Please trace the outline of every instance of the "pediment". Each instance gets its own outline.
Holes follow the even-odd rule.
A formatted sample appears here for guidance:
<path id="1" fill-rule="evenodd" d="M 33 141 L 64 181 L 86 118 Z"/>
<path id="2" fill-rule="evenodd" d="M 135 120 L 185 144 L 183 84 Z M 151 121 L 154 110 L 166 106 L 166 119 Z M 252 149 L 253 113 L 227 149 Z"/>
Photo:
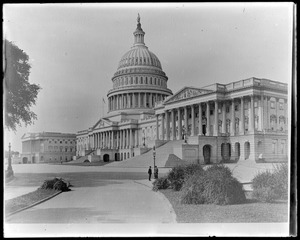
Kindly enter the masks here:
<path id="1" fill-rule="evenodd" d="M 204 94 L 210 92 L 210 90 L 202 89 L 191 87 L 184 87 L 184 88 L 180 90 L 171 97 L 165 101 L 165 103 L 169 103 L 178 101 L 183 99 L 187 99 Z"/>
<path id="2" fill-rule="evenodd" d="M 112 125 L 113 122 L 108 119 L 104 118 L 102 118 L 91 128 L 94 129 L 101 128 L 109 126 L 113 126 Z"/>

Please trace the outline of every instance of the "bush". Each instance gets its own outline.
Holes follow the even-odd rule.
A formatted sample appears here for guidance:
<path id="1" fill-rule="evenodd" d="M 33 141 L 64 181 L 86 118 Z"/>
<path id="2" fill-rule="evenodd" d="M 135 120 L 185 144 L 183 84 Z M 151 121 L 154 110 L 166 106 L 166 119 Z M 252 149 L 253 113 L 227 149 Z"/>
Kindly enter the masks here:
<path id="1" fill-rule="evenodd" d="M 161 177 L 157 179 L 153 182 L 153 190 L 156 191 L 160 189 L 167 189 L 170 185 L 170 183 L 167 177 Z"/>
<path id="2" fill-rule="evenodd" d="M 184 182 L 184 173 L 185 175 L 184 167 L 180 165 L 179 166 L 173 167 L 171 171 L 169 173 L 167 177 L 170 183 L 171 188 L 176 191 L 179 191 L 181 188 Z"/>
<path id="3" fill-rule="evenodd" d="M 288 180 L 289 174 L 288 165 L 287 163 L 283 163 L 279 165 L 275 165 L 275 170 L 273 174 L 275 175 L 275 188 L 274 190 L 277 197 L 279 199 L 287 200 L 288 198 L 288 193 L 289 189 Z"/>
<path id="4" fill-rule="evenodd" d="M 198 171 L 188 178 L 184 184 L 182 188 L 181 199 L 181 203 L 190 204 L 216 204 L 221 205 L 241 203 L 245 202 L 246 198 L 243 189 L 242 184 L 238 180 L 233 177 L 229 168 L 221 165 L 215 165 L 204 171 Z"/>
<path id="5" fill-rule="evenodd" d="M 178 191 L 181 189 L 184 183 L 185 179 L 192 175 L 196 172 L 202 172 L 204 171 L 200 164 L 189 164 L 187 165 L 179 165 L 175 167 L 172 168 L 167 177 L 170 183 L 171 188 L 173 188 L 173 190 Z"/>
<path id="6" fill-rule="evenodd" d="M 61 178 L 55 178 L 51 180 L 45 180 L 43 184 L 40 188 L 43 189 L 53 189 L 59 191 L 69 191 L 70 183 Z"/>
<path id="7" fill-rule="evenodd" d="M 252 193 L 253 198 L 254 198 L 262 202 L 273 202 L 276 198 L 275 190 L 270 187 L 260 187 L 262 188 L 258 188 L 254 190 L 253 191 L 253 195 Z"/>
<path id="8" fill-rule="evenodd" d="M 262 172 L 257 174 L 253 179 L 252 181 L 253 193 L 253 197 L 260 201 L 265 202 L 272 202 L 279 199 L 284 199 L 284 200 L 288 199 L 288 164 L 281 164 L 279 165 L 275 165 L 275 169 L 272 173 L 269 171 Z"/>

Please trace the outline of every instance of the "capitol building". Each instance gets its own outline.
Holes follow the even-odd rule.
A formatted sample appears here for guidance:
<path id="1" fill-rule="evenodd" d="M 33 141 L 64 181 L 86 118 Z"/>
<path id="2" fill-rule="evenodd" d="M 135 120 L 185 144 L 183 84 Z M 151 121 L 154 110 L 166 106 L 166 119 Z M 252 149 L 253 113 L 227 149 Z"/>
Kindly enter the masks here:
<path id="1" fill-rule="evenodd" d="M 91 161 L 127 161 L 131 159 L 149 155 L 154 146 L 161 155 L 158 159 L 158 166 L 163 167 L 171 155 L 179 161 L 181 160 L 203 164 L 244 161 L 278 161 L 287 160 L 288 139 L 287 84 L 266 79 L 261 79 L 253 77 L 232 82 L 228 84 L 220 84 L 216 83 L 206 86 L 184 87 L 174 94 L 169 87 L 171 79 L 167 77 L 157 56 L 149 50 L 144 41 L 145 33 L 141 27 L 140 17 L 137 18 L 137 29 L 133 32 L 134 38 L 133 46 L 121 57 L 116 71 L 111 78 L 112 88 L 107 94 L 108 112 L 89 128 L 78 132 L 76 136 L 76 159 L 87 159 Z"/>

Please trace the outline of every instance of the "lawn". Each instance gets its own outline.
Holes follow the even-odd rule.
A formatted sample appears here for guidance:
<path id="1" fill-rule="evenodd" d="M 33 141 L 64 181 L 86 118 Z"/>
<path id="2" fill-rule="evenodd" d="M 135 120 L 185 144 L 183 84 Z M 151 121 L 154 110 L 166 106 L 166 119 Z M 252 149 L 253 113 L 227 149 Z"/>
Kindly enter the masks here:
<path id="1" fill-rule="evenodd" d="M 11 213 L 21 209 L 29 206 L 42 200 L 55 194 L 59 192 L 60 191 L 49 189 L 37 189 L 36 191 L 11 199 L 5 201 L 5 214 L 6 216 Z"/>
<path id="2" fill-rule="evenodd" d="M 241 204 L 221 206 L 210 204 L 197 205 L 181 204 L 179 199 L 180 193 L 172 190 L 173 189 L 167 189 L 165 190 L 160 190 L 160 192 L 164 194 L 172 205 L 175 212 L 177 216 L 177 222 L 180 223 L 241 223 L 250 222 L 248 223 L 263 222 L 267 223 L 276 222 L 288 222 L 288 202 L 265 203 L 257 202 L 248 198 L 246 204 Z"/>

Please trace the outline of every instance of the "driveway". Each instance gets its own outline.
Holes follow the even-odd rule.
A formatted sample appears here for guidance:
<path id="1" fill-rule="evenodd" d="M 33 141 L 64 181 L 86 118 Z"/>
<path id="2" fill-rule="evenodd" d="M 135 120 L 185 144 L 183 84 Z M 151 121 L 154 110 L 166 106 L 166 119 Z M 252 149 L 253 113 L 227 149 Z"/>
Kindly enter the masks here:
<path id="1" fill-rule="evenodd" d="M 6 219 L 6 223 L 45 223 L 78 223 L 82 224 L 89 223 L 176 223 L 176 216 L 170 204 L 160 193 L 154 192 L 148 187 L 142 184 L 137 183 L 132 180 L 102 180 L 99 186 L 91 187 L 73 187 L 71 191 L 62 193 L 51 199 L 45 202 L 35 206 L 29 209 L 16 214 Z"/>

